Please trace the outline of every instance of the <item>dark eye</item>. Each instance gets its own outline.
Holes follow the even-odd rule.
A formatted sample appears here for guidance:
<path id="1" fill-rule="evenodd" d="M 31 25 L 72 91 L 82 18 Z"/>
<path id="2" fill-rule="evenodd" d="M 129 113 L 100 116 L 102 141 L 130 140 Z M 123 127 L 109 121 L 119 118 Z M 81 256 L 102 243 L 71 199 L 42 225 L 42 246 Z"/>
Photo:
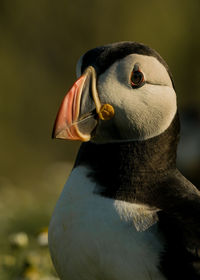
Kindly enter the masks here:
<path id="1" fill-rule="evenodd" d="M 144 77 L 143 73 L 139 70 L 133 70 L 131 74 L 131 85 L 133 88 L 137 88 L 142 86 L 144 83 Z"/>

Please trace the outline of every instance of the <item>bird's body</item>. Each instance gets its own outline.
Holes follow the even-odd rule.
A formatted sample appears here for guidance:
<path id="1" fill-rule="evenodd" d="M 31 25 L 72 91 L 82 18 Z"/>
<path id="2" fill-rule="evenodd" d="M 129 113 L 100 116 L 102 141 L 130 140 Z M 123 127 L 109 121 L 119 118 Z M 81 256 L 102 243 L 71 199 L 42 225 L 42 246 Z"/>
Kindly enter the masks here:
<path id="1" fill-rule="evenodd" d="M 159 254 L 163 251 L 163 246 L 161 242 L 156 222 L 156 212 L 142 205 L 122 201 L 103 197 L 95 193 L 95 185 L 92 180 L 88 176 L 91 171 L 87 167 L 79 166 L 73 170 L 63 191 L 56 208 L 51 224 L 51 248 L 53 255 L 53 260 L 61 279 L 80 280 L 78 279 L 92 280 L 96 279 L 113 280 L 130 280 L 135 279 L 139 280 L 154 279 L 160 280 L 164 279 L 157 267 L 159 264 Z M 146 221 L 140 221 L 141 217 Z M 136 227 L 141 230 L 139 232 Z M 130 265 L 128 263 L 132 260 Z M 145 230 L 142 229 L 146 226 Z"/>
<path id="2" fill-rule="evenodd" d="M 57 271 L 61 279 L 80 280 L 125 280 L 200 279 L 199 259 L 198 250 L 200 243 L 199 233 L 200 229 L 200 192 L 176 169 L 176 153 L 179 136 L 179 120 L 176 104 L 176 96 L 172 80 L 167 66 L 160 56 L 150 48 L 138 43 L 125 42 L 106 46 L 91 50 L 82 57 L 78 64 L 78 76 L 85 71 L 70 91 L 63 102 L 57 118 L 54 133 L 58 138 L 80 139 L 90 142 L 82 143 L 75 165 L 56 206 L 49 228 L 49 241 L 52 258 Z M 113 118 L 106 121 L 101 120 L 97 115 L 101 103 L 108 103 L 114 108 L 115 114 Z"/>

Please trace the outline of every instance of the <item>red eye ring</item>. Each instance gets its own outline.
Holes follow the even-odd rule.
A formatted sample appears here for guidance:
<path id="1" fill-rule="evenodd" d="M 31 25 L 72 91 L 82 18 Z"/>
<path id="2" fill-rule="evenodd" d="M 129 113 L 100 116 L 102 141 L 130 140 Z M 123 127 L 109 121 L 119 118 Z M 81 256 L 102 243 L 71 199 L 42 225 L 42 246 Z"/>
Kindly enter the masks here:
<path id="1" fill-rule="evenodd" d="M 131 81 L 131 85 L 133 88 L 137 88 L 142 86 L 144 83 L 144 76 L 142 72 L 138 69 L 137 70 L 133 70 L 131 74 L 130 81 Z"/>

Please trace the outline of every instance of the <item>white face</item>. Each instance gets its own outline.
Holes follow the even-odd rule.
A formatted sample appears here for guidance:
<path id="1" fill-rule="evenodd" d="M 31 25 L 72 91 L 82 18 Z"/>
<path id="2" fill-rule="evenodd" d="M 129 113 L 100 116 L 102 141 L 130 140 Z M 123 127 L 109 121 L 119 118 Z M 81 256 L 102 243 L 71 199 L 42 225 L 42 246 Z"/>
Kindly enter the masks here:
<path id="1" fill-rule="evenodd" d="M 115 115 L 113 119 L 108 121 L 100 121 L 100 122 L 96 130 L 95 142 L 109 142 L 129 140 L 144 140 L 159 135 L 167 129 L 171 123 L 177 110 L 176 99 L 176 95 L 169 75 L 164 66 L 154 57 L 136 54 L 130 54 L 124 58 L 115 62 L 102 74 L 98 77 L 97 84 L 97 92 L 102 103 L 109 103 L 115 108 Z M 132 87 L 130 78 L 135 65 L 137 65 L 143 74 L 145 83 L 141 87 L 135 88 Z M 81 58 L 77 66 L 77 74 L 80 74 Z"/>

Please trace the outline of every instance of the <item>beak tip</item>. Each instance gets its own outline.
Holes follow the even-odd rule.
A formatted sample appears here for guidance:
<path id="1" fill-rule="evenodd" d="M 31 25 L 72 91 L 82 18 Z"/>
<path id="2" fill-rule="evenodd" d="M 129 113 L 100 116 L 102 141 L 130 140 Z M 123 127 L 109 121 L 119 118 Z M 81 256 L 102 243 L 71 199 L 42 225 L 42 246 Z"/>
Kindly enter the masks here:
<path id="1" fill-rule="evenodd" d="M 67 129 L 63 129 L 57 130 L 59 129 L 53 129 L 52 135 L 52 139 L 70 139 L 66 130 Z"/>

